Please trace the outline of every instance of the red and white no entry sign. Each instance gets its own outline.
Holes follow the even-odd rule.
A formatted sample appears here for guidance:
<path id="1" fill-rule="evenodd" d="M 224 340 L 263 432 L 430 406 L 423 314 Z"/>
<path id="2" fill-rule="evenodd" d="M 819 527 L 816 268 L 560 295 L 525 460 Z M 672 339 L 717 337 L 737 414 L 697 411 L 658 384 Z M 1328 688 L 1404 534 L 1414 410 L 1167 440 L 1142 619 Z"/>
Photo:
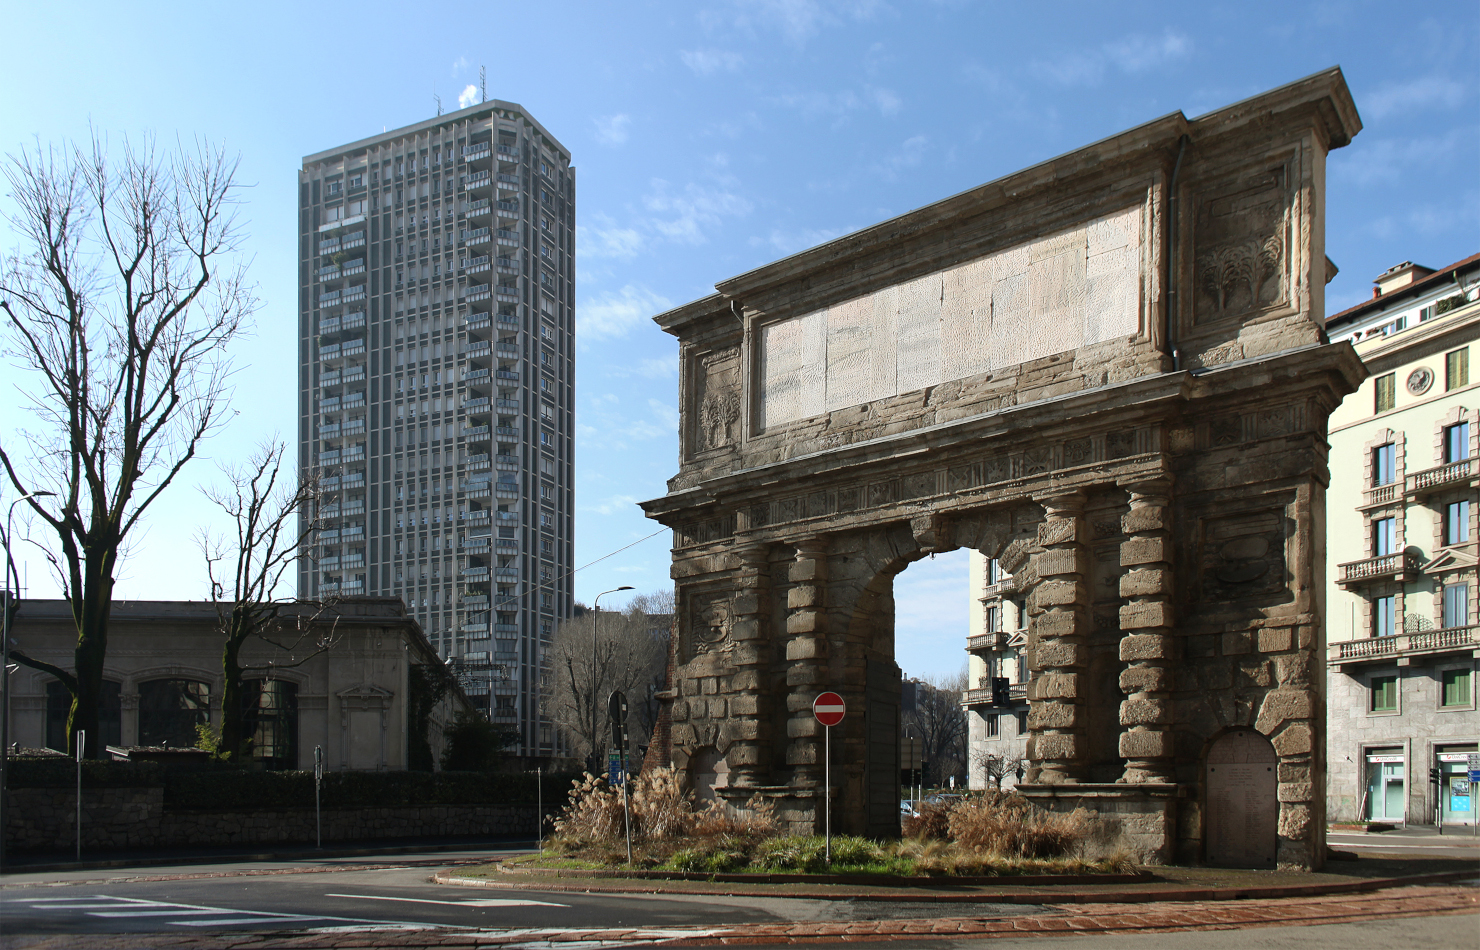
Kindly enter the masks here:
<path id="1" fill-rule="evenodd" d="M 815 718 L 822 724 L 829 727 L 837 725 L 844 719 L 846 708 L 843 698 L 835 692 L 824 692 L 815 699 L 813 706 Z"/>

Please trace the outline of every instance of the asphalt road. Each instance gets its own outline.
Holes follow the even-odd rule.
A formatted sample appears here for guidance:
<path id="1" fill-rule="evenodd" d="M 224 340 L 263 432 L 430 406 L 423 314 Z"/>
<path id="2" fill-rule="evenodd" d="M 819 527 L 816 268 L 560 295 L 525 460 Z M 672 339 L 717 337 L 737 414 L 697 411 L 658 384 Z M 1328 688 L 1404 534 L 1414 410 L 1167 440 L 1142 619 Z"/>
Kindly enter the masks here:
<path id="1" fill-rule="evenodd" d="M 9 887 L 0 892 L 0 935 L 102 933 L 133 933 L 413 928 L 445 928 L 571 930 L 631 927 L 660 931 L 671 926 L 714 926 L 764 922 L 935 916 L 940 908 L 918 903 L 892 904 L 671 895 L 613 895 L 459 888 L 430 884 L 431 868 L 414 868 L 158 881 L 96 881 L 59 886 Z M 1037 905 L 954 904 L 950 913 L 1000 916 L 1035 913 Z"/>
<path id="2" fill-rule="evenodd" d="M 1413 857 L 1455 857 L 1473 859 L 1480 868 L 1480 840 L 1470 834 L 1471 829 L 1467 828 L 1460 832 L 1448 832 L 1441 836 L 1428 831 L 1415 834 L 1406 834 L 1398 832 L 1385 832 L 1377 834 L 1328 832 L 1327 847 L 1340 851 L 1349 851 L 1365 855 L 1386 854 Z"/>

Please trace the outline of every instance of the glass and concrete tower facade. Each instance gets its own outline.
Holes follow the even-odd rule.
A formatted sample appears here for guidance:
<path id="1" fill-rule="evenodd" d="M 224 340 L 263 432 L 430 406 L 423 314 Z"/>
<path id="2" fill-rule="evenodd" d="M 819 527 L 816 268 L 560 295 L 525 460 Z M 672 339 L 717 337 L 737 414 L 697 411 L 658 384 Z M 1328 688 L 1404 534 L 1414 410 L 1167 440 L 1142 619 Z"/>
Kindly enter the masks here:
<path id="1" fill-rule="evenodd" d="M 319 473 L 327 493 L 311 557 L 300 559 L 298 590 L 304 598 L 334 594 L 400 596 L 475 700 L 486 702 L 494 721 L 519 729 L 521 755 L 553 752 L 554 731 L 539 719 L 539 682 L 543 651 L 560 619 L 570 616 L 573 545 L 574 223 L 575 175 L 568 151 L 517 103 L 492 101 L 305 157 L 300 174 L 299 448 L 301 464 Z"/>

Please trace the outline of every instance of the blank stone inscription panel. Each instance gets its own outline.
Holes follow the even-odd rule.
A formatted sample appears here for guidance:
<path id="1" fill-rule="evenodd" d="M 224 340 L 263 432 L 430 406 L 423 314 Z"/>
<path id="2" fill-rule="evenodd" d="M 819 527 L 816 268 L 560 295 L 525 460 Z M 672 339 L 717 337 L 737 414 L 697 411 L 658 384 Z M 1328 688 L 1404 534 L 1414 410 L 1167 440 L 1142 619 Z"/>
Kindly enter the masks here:
<path id="1" fill-rule="evenodd" d="M 837 304 L 831 308 L 763 326 L 759 338 L 757 428 L 761 429 L 930 387 L 1138 333 L 1143 240 L 1141 206 L 1134 206 L 1076 227 Z"/>

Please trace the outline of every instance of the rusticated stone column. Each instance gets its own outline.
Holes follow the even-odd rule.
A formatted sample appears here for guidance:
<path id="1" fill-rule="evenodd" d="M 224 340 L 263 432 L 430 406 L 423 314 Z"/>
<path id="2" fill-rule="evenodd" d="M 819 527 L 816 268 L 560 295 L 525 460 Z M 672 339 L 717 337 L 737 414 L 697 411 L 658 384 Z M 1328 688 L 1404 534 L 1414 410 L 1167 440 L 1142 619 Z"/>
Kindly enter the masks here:
<path id="1" fill-rule="evenodd" d="M 1037 783 L 1049 785 L 1080 782 L 1085 779 L 1084 742 L 1086 642 L 1090 625 L 1089 554 L 1083 542 L 1088 535 L 1083 516 L 1085 497 L 1080 491 L 1034 497 L 1045 507 L 1045 519 L 1037 531 L 1041 551 L 1033 557 L 1038 580 L 1032 594 L 1031 630 L 1035 671 L 1029 700 L 1030 757 L 1037 762 Z"/>
<path id="2" fill-rule="evenodd" d="M 788 592 L 788 606 L 786 651 L 788 696 L 788 741 L 786 761 L 794 770 L 794 788 L 821 788 L 823 772 L 821 730 L 813 715 L 812 701 L 823 688 L 827 655 L 825 600 L 828 542 L 824 539 L 809 539 L 798 544 L 796 557 L 790 568 L 790 578 L 794 585 Z"/>
<path id="3" fill-rule="evenodd" d="M 732 738 L 726 757 L 730 770 L 729 784 L 734 787 L 756 787 L 768 784 L 769 757 L 766 753 L 769 724 L 766 707 L 765 668 L 769 661 L 768 624 L 767 618 L 770 607 L 769 547 L 765 545 L 748 545 L 737 550 L 738 568 L 735 578 L 734 620 L 730 632 L 735 645 L 732 654 L 735 671 L 729 679 L 728 728 Z"/>
<path id="4" fill-rule="evenodd" d="M 1170 526 L 1170 477 L 1161 477 L 1129 483 L 1130 509 L 1121 521 L 1126 538 L 1121 545 L 1121 564 L 1126 570 L 1120 580 L 1120 595 L 1128 601 L 1120 608 L 1120 660 L 1128 664 L 1119 677 L 1120 688 L 1127 695 L 1120 707 L 1119 754 L 1127 760 L 1121 783 L 1170 783 L 1175 781 L 1171 696 L 1176 642 L 1173 632 L 1172 576 Z"/>

